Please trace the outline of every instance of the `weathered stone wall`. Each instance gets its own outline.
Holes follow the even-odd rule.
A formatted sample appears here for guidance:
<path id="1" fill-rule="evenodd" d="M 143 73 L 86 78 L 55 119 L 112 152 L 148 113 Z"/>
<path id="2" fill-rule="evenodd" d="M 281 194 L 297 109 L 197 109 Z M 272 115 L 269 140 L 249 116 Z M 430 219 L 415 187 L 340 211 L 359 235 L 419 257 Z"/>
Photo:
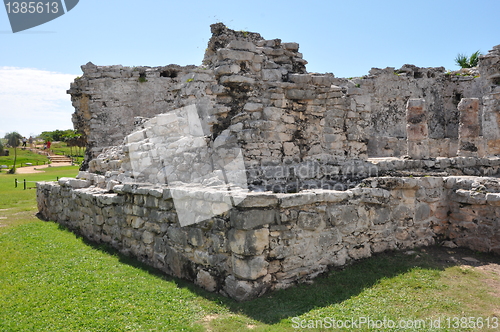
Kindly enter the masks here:
<path id="1" fill-rule="evenodd" d="M 76 110 L 74 116 L 75 127 L 85 134 L 89 147 L 85 167 L 107 147 L 121 144 L 126 135 L 133 131 L 134 119 L 138 116 L 149 118 L 185 106 L 195 104 L 205 133 L 213 141 L 225 130 L 230 130 L 233 137 L 241 144 L 247 168 L 281 164 L 287 164 L 319 159 L 325 162 L 337 162 L 349 159 L 366 159 L 366 129 L 370 117 L 366 96 L 350 96 L 339 87 L 332 84 L 334 75 L 306 74 L 304 61 L 296 43 L 283 43 L 279 40 L 264 40 L 259 34 L 234 32 L 219 24 L 212 26 L 213 35 L 202 66 L 179 67 L 174 65 L 154 68 L 126 68 L 119 66 L 99 67 L 89 64 L 81 67 L 85 74 L 73 83 L 69 92 Z"/>
<path id="2" fill-rule="evenodd" d="M 84 65 L 83 77 L 76 79 L 69 90 L 75 107 L 74 126 L 83 133 L 88 145 L 86 160 L 77 178 L 37 184 L 37 199 L 41 217 L 63 224 L 93 241 L 107 243 L 121 251 L 177 277 L 188 279 L 210 290 L 242 301 L 313 278 L 329 269 L 385 250 L 409 248 L 446 240 L 477 250 L 500 252 L 498 226 L 500 185 L 496 179 L 471 176 L 500 176 L 500 65 L 500 47 L 481 57 L 479 68 L 445 74 L 443 68 L 419 68 L 408 64 L 400 68 L 373 69 L 363 78 L 339 79 L 330 74 L 308 74 L 298 44 L 263 39 L 259 34 L 233 31 L 215 23 L 202 66 L 133 67 Z"/>
<path id="3" fill-rule="evenodd" d="M 465 247 L 482 252 L 492 252 L 500 255 L 500 239 L 499 235 L 500 229 L 500 183 L 498 179 L 494 178 L 448 178 L 444 187 L 452 189 L 449 208 L 450 210 L 449 223 L 444 233 L 447 238 L 453 240 L 458 246 Z"/>
<path id="4" fill-rule="evenodd" d="M 434 243 L 434 233 L 431 226 L 435 224 L 442 225 L 446 216 L 443 181 L 439 178 L 407 179 L 389 178 L 368 180 L 367 186 L 345 191 L 316 190 L 294 194 L 246 193 L 243 200 L 234 208 L 203 222 L 186 227 L 180 225 L 172 197 L 172 190 L 165 187 L 142 186 L 129 184 L 115 186 L 112 193 L 95 187 L 78 189 L 96 183 L 87 173 L 88 179 L 62 179 L 57 183 L 39 183 L 37 196 L 41 215 L 48 220 L 54 220 L 96 242 L 108 243 L 122 252 L 131 255 L 172 275 L 192 280 L 211 291 L 219 291 L 240 300 L 252 298 L 269 289 L 280 289 L 312 278 L 334 266 L 341 266 L 350 260 L 368 257 L 373 253 L 391 249 L 406 248 Z M 202 209 L 211 204 L 219 205 L 230 200 L 227 192 L 197 188 L 184 188 L 205 195 L 205 204 L 197 206 Z M 214 198 L 212 203 L 207 195 Z"/>
<path id="5" fill-rule="evenodd" d="M 210 291 L 216 291 L 239 300 L 246 300 L 260 295 L 269 290 L 284 288 L 313 278 L 334 266 L 342 266 L 352 260 L 360 259 L 385 250 L 401 249 L 433 244 L 436 240 L 451 239 L 458 245 L 486 252 L 499 252 L 500 238 L 497 222 L 500 211 L 500 184 L 497 179 L 484 179 L 472 177 L 368 178 L 358 187 L 348 191 L 314 190 L 293 194 L 241 192 L 243 200 L 229 211 L 220 205 L 230 204 L 231 198 L 228 192 L 200 187 L 188 187 L 174 190 L 164 186 L 129 184 L 115 186 L 113 193 L 90 185 L 98 184 L 90 174 L 82 173 L 80 179 L 62 179 L 57 183 L 38 183 L 37 188 L 38 206 L 43 217 L 60 223 L 96 242 L 108 243 L 124 254 L 131 255 L 174 276 L 191 280 Z M 188 227 L 180 224 L 173 199 L 176 190 L 184 190 L 204 197 L 204 204 L 199 204 L 195 209 L 220 208 L 221 214 Z"/>
<path id="6" fill-rule="evenodd" d="M 457 107 L 462 98 L 479 98 L 480 134 L 487 140 L 497 140 L 500 135 L 496 121 L 496 113 L 490 109 L 497 106 L 490 84 L 497 85 L 498 78 L 496 65 L 500 58 L 497 47 L 481 59 L 479 68 L 450 73 L 441 68 L 421 68 L 407 64 L 400 68 L 372 69 L 369 74 L 360 78 L 341 79 L 329 74 L 310 74 L 304 69 L 307 63 L 299 52 L 297 43 L 282 43 L 279 39 L 265 40 L 259 34 L 233 31 L 220 24 L 214 24 L 211 37 L 202 66 L 127 67 L 117 66 L 96 66 L 90 63 L 82 67 L 84 75 L 74 81 L 69 92 L 76 110 L 73 118 L 76 128 L 85 135 L 89 148 L 84 168 L 107 147 L 121 144 L 124 137 L 134 129 L 134 117 L 148 118 L 196 103 L 200 117 L 206 122 L 204 129 L 214 138 L 227 128 L 233 130 L 238 141 L 243 142 L 247 166 L 297 162 L 319 159 L 329 162 L 340 162 L 346 159 L 364 159 L 368 157 L 403 156 L 407 153 L 406 106 L 409 99 L 423 99 L 427 114 L 429 157 L 455 157 L 458 149 L 459 113 Z M 489 154 L 498 153 L 495 142 L 490 143 Z"/>

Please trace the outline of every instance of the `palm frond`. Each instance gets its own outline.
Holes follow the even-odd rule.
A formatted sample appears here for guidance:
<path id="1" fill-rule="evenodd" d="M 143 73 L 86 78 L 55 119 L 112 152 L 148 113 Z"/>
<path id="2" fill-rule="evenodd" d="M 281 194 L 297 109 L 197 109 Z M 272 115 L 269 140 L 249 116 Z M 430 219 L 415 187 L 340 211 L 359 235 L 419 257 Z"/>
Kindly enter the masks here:
<path id="1" fill-rule="evenodd" d="M 479 58 L 481 55 L 480 51 L 478 50 L 471 55 L 469 59 L 469 63 L 471 67 L 476 67 L 478 65 L 479 59 Z"/>
<path id="2" fill-rule="evenodd" d="M 468 60 L 469 60 L 467 56 L 464 54 L 458 54 L 455 59 L 455 62 L 459 67 L 464 68 L 470 68 Z"/>

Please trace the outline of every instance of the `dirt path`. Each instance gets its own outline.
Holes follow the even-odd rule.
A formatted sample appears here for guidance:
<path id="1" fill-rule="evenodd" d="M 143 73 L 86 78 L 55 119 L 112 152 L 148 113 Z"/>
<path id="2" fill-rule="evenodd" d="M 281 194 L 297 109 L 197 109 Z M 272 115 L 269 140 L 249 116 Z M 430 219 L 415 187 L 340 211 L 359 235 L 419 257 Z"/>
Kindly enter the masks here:
<path id="1" fill-rule="evenodd" d="M 71 166 L 71 163 L 53 163 L 55 164 L 47 165 L 31 166 L 16 168 L 16 174 L 26 174 L 41 173 L 45 172 L 42 170 L 49 167 L 52 167 Z"/>

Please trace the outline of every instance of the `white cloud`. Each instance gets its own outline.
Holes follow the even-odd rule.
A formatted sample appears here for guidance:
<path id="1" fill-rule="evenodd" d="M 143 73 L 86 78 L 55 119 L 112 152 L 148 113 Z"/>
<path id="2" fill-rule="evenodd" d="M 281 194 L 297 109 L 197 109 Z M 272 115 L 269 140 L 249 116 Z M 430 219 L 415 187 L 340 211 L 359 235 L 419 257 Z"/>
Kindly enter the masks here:
<path id="1" fill-rule="evenodd" d="M 32 68 L 0 67 L 0 137 L 4 136 L 6 132 L 17 131 L 24 136 L 59 129 L 63 130 L 73 128 L 70 115 L 74 112 L 70 97 L 66 92 L 69 88 L 76 75 L 45 71 Z"/>

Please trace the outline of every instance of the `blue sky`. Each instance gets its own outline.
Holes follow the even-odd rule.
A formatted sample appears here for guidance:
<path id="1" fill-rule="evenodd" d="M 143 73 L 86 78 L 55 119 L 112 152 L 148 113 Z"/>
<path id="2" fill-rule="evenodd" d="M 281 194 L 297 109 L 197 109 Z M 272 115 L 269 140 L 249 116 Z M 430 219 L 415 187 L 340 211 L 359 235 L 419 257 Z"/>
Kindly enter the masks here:
<path id="1" fill-rule="evenodd" d="M 174 63 L 179 65 L 200 64 L 210 35 L 209 24 L 222 22 L 232 29 L 258 32 L 266 39 L 279 38 L 286 42 L 299 42 L 309 72 L 330 72 L 340 78 L 366 75 L 371 67 L 400 67 L 406 63 L 424 67 L 442 66 L 452 70 L 458 69 L 453 60 L 458 53 L 469 54 L 477 50 L 485 53 L 500 42 L 500 27 L 498 20 L 500 0 L 464 1 L 460 0 L 384 1 L 336 1 L 216 1 L 181 1 L 81 0 L 74 9 L 57 19 L 26 31 L 12 34 L 5 9 L 0 9 L 0 136 L 15 130 L 26 136 L 48 130 L 71 128 L 72 105 L 66 92 L 72 79 L 82 74 L 79 66 L 90 61 L 97 65 L 135 65 L 158 66 Z"/>

